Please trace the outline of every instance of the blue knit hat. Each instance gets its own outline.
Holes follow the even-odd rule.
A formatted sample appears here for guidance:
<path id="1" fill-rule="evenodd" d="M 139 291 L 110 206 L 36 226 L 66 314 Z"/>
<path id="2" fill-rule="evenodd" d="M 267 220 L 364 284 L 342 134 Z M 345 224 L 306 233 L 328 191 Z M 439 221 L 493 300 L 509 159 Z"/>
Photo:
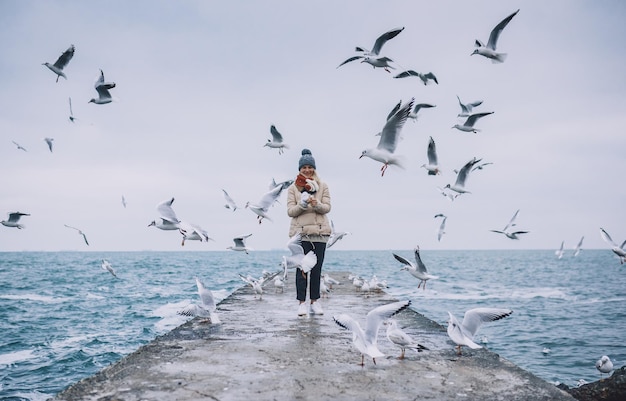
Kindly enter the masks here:
<path id="1" fill-rule="evenodd" d="M 299 158 L 298 170 L 300 170 L 303 166 L 308 165 L 312 166 L 314 169 L 316 168 L 315 161 L 310 150 L 308 149 L 303 149 L 301 153 L 302 155 L 300 159 Z"/>

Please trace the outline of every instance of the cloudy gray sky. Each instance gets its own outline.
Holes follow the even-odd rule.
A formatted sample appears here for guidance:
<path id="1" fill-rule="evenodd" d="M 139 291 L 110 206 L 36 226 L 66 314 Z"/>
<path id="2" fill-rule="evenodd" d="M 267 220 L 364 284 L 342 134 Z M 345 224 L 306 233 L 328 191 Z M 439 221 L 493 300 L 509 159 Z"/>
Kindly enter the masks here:
<path id="1" fill-rule="evenodd" d="M 602 226 L 619 242 L 626 238 L 623 183 L 626 143 L 625 25 L 626 3 L 619 1 L 389 1 L 294 2 L 116 1 L 98 3 L 79 1 L 4 1 L 0 3 L 0 131 L 0 217 L 11 211 L 28 212 L 23 230 L 0 226 L 0 250 L 224 250 L 235 236 L 252 233 L 247 244 L 258 250 L 285 247 L 289 221 L 285 211 L 285 194 L 271 212 L 273 220 L 257 224 L 254 214 L 242 206 L 261 197 L 271 181 L 295 178 L 301 148 L 312 149 L 319 175 L 330 185 L 333 207 L 330 215 L 337 228 L 352 232 L 335 249 L 409 249 L 418 244 L 424 249 L 556 249 L 563 240 L 569 249 L 584 235 L 586 248 L 607 248 L 598 233 Z M 396 153 L 406 156 L 406 170 L 390 167 L 382 178 L 378 161 L 358 158 L 364 148 L 374 147 L 388 112 L 399 101 L 433 102 L 437 107 L 423 112 L 418 122 L 407 121 Z M 360 46 L 370 48 L 378 35 L 397 26 L 406 29 L 383 47 L 382 53 L 395 61 L 396 70 L 433 71 L 440 85 L 423 86 L 418 79 L 393 79 L 393 74 L 356 62 L 336 68 Z M 155 204 L 172 196 L 178 217 L 202 225 L 216 242 L 189 242 L 181 249 L 179 234 L 146 227 L 157 216 Z M 498 50 L 509 54 L 505 64 L 496 64 L 472 54 L 475 39 L 487 41 L 491 28 L 519 7 L 520 11 L 500 36 Z M 471 174 L 466 186 L 472 193 L 449 202 L 435 188 L 455 181 L 454 172 L 474 156 L 494 164 Z M 495 111 L 476 125 L 482 130 L 477 135 L 452 129 L 460 110 L 456 96 L 465 101 L 484 100 L 478 111 Z M 117 86 L 112 92 L 117 101 L 106 105 L 89 104 L 100 68 Z M 66 70 L 68 80 L 59 80 L 41 63 L 54 61 L 72 43 L 77 49 Z M 436 141 L 443 174 L 435 177 L 425 174 L 426 148 L 430 135 Z M 531 232 L 516 242 L 488 230 L 502 228 L 519 208 L 518 227 Z M 282 154 L 263 146 L 274 123 L 291 147 Z M 226 189 L 242 207 L 234 213 L 224 208 L 221 188 Z M 438 212 L 448 215 L 446 235 L 437 243 Z M 89 247 L 64 223 L 81 228 L 89 238 Z M 54 137 L 54 152 L 49 153 L 43 137 Z M 68 122 L 70 96 L 77 122 Z M 17 150 L 12 139 L 29 151 Z"/>

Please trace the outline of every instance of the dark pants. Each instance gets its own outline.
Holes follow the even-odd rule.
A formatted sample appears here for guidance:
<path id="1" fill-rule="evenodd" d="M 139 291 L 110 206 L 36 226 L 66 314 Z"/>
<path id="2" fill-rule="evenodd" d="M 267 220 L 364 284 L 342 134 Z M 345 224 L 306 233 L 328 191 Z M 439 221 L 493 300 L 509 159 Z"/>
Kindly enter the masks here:
<path id="1" fill-rule="evenodd" d="M 317 258 L 317 262 L 316 264 L 309 273 L 310 277 L 310 285 L 309 294 L 311 300 L 316 300 L 320 298 L 320 283 L 322 267 L 325 255 L 326 243 L 320 242 L 312 242 L 303 240 L 302 245 L 305 254 L 312 250 L 313 250 Z M 307 281 L 307 274 L 304 274 L 300 268 L 296 268 L 296 281 L 297 299 L 302 302 L 306 301 Z"/>

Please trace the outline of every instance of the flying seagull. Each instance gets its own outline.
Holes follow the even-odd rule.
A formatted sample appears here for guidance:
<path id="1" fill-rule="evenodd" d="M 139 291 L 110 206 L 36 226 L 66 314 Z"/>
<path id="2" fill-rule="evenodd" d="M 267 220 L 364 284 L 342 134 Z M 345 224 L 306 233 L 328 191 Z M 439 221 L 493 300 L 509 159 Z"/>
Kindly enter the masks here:
<path id="1" fill-rule="evenodd" d="M 194 277 L 196 283 L 198 294 L 200 299 L 200 303 L 188 305 L 180 311 L 176 312 L 180 315 L 198 317 L 206 318 L 202 321 L 207 323 L 217 324 L 221 323 L 216 311 L 216 305 L 213 294 L 210 290 L 205 287 L 198 277 Z"/>
<path id="2" fill-rule="evenodd" d="M 175 212 L 172 207 L 175 198 L 173 197 L 159 203 L 156 208 L 160 216 L 160 220 L 153 220 L 147 227 L 154 226 L 162 230 L 178 230 L 180 221 L 177 217 Z"/>
<path id="3" fill-rule="evenodd" d="M 104 74 L 101 68 L 100 70 L 100 74 L 94 85 L 94 87 L 98 94 L 98 98 L 92 98 L 88 103 L 101 104 L 106 104 L 112 102 L 112 97 L 109 90 L 116 87 L 116 84 L 113 82 L 105 82 Z"/>
<path id="4" fill-rule="evenodd" d="M 377 38 L 371 50 L 366 49 L 361 47 L 356 47 L 355 51 L 361 54 L 349 58 L 340 64 L 337 68 L 338 68 L 347 63 L 355 60 L 368 58 L 372 56 L 375 60 L 379 55 L 382 48 L 387 41 L 397 36 L 405 28 L 403 27 L 401 28 L 396 28 L 384 33 Z M 390 59 L 387 60 L 391 61 Z"/>
<path id="5" fill-rule="evenodd" d="M 18 143 L 16 141 L 12 141 L 16 146 L 18 150 L 19 150 L 28 151 Z"/>
<path id="6" fill-rule="evenodd" d="M 317 263 L 317 257 L 312 250 L 305 254 L 302 244 L 302 237 L 300 233 L 297 233 L 288 240 L 287 247 L 291 253 L 289 256 L 283 256 L 283 262 L 282 262 L 284 269 L 295 268 L 299 268 L 302 272 L 304 274 L 308 273 Z"/>
<path id="7" fill-rule="evenodd" d="M 461 131 L 468 132 L 478 133 L 481 130 L 474 128 L 474 124 L 481 118 L 494 113 L 495 112 L 483 112 L 481 113 L 477 113 L 469 115 L 463 124 L 456 124 L 451 128 L 455 128 Z"/>
<path id="8" fill-rule="evenodd" d="M 278 149 L 280 155 L 285 151 L 283 150 L 289 148 L 289 146 L 283 142 L 283 138 L 279 131 L 276 129 L 275 125 L 271 125 L 270 130 L 271 136 L 272 134 L 272 139 L 268 139 L 264 146 Z"/>
<path id="9" fill-rule="evenodd" d="M 246 235 L 233 238 L 234 246 L 230 246 L 226 248 L 235 251 L 242 251 L 248 254 L 248 251 L 253 249 L 246 246 L 245 241 L 246 239 L 252 235 L 253 234 L 248 234 L 250 235 Z"/>
<path id="10" fill-rule="evenodd" d="M 333 246 L 336 242 L 340 240 L 345 236 L 350 234 L 349 232 L 341 231 L 336 231 L 335 229 L 333 220 L 330 221 L 331 229 L 331 233 L 326 246 L 327 249 Z"/>
<path id="11" fill-rule="evenodd" d="M 84 242 L 87 244 L 85 245 L 89 245 L 89 243 L 86 236 L 83 231 L 75 227 L 74 227 L 64 224 L 65 227 L 76 230 L 77 231 L 79 235 L 81 235 L 84 240 Z"/>
<path id="12" fill-rule="evenodd" d="M 71 45 L 56 61 L 53 65 L 47 62 L 41 64 L 47 67 L 57 75 L 56 82 L 58 82 L 60 76 L 67 80 L 67 78 L 63 70 L 67 65 L 74 55 L 75 49 L 74 45 Z"/>
<path id="13" fill-rule="evenodd" d="M 48 137 L 44 138 L 44 140 L 46 143 L 51 153 L 53 150 L 53 143 L 54 139 L 55 138 Z"/>
<path id="14" fill-rule="evenodd" d="M 415 123 L 417 120 L 419 111 L 423 108 L 432 108 L 437 106 L 435 105 L 434 105 L 426 103 L 419 103 L 414 106 L 413 110 L 409 113 L 408 118 L 412 119 Z"/>
<path id="15" fill-rule="evenodd" d="M 448 312 L 449 318 L 447 332 L 451 340 L 456 344 L 457 354 L 461 355 L 461 346 L 464 345 L 474 349 L 483 348 L 474 342 L 473 337 L 483 323 L 499 320 L 511 315 L 513 311 L 509 309 L 482 307 L 484 308 L 476 308 L 466 311 L 462 323 L 459 323 L 453 314 Z"/>
<path id="16" fill-rule="evenodd" d="M 462 103 L 458 95 L 457 96 L 457 97 L 459 104 L 461 108 L 461 113 L 458 114 L 458 117 L 469 117 L 472 113 L 473 108 L 478 106 L 482 104 L 483 102 L 482 100 L 471 102 L 466 104 Z"/>
<path id="17" fill-rule="evenodd" d="M 564 241 L 562 241 L 559 249 L 555 251 L 555 254 L 559 260 L 560 259 L 563 257 L 564 251 Z"/>
<path id="18" fill-rule="evenodd" d="M 473 159 L 467 162 L 461 169 L 457 174 L 457 177 L 454 185 L 447 184 L 444 188 L 457 192 L 458 194 L 471 193 L 465 189 L 465 184 L 471 170 L 475 164 L 479 163 L 482 159 L 473 158 Z"/>
<path id="19" fill-rule="evenodd" d="M 277 186 L 265 194 L 264 194 L 260 201 L 253 203 L 247 202 L 244 208 L 248 208 L 257 215 L 257 219 L 260 225 L 263 219 L 267 219 L 271 221 L 268 215 L 269 207 L 273 205 L 280 195 L 282 191 L 282 186 Z"/>
<path id="20" fill-rule="evenodd" d="M 420 167 L 424 167 L 427 171 L 429 175 L 437 175 L 441 173 L 439 168 L 435 142 L 431 136 L 429 140 L 427 151 L 428 164 L 424 164 Z"/>
<path id="21" fill-rule="evenodd" d="M 380 139 L 376 148 L 371 148 L 364 150 L 359 158 L 365 156 L 382 163 L 381 172 L 382 177 L 390 164 L 403 168 L 402 158 L 394 154 L 400 137 L 400 133 L 414 104 L 414 99 L 412 99 L 403 106 L 390 118 L 386 122 L 380 134 Z"/>
<path id="22" fill-rule="evenodd" d="M 445 235 L 445 227 L 447 218 L 448 217 L 440 213 L 434 216 L 435 218 L 440 217 L 442 217 L 442 221 L 441 222 L 438 230 L 437 237 L 439 243 L 442 237 L 444 233 Z"/>
<path id="23" fill-rule="evenodd" d="M 234 212 L 237 208 L 237 206 L 235 202 L 231 196 L 225 191 L 227 190 L 222 189 L 224 198 L 225 198 L 226 202 L 226 203 L 224 206 L 225 208 L 230 209 Z"/>
<path id="24" fill-rule="evenodd" d="M 182 221 L 178 225 L 179 231 L 183 238 L 181 243 L 181 247 L 185 245 L 185 241 L 190 240 L 196 240 L 202 242 L 207 242 L 213 239 L 208 236 L 208 232 L 198 225 Z"/>
<path id="25" fill-rule="evenodd" d="M 492 63 L 503 63 L 508 55 L 505 53 L 496 53 L 496 45 L 500 35 L 503 30 L 511 20 L 520 10 L 519 9 L 504 19 L 494 27 L 489 36 L 487 45 L 484 45 L 480 40 L 476 40 L 475 43 L 476 48 L 471 55 L 478 54 L 483 56 L 492 60 Z"/>
<path id="26" fill-rule="evenodd" d="M 72 102 L 71 97 L 68 98 L 69 102 L 69 108 L 70 112 L 69 119 L 70 122 L 76 122 L 74 121 L 78 119 L 74 117 L 72 107 Z"/>
<path id="27" fill-rule="evenodd" d="M 520 210 L 518 209 L 514 214 L 507 225 L 501 230 L 491 230 L 489 231 L 502 234 L 511 239 L 515 240 L 519 239 L 518 235 L 529 233 L 528 231 L 520 231 L 522 230 L 513 231 L 512 228 L 516 225 L 515 221 L 518 215 Z"/>
<path id="28" fill-rule="evenodd" d="M 400 270 L 406 270 L 413 276 L 420 280 L 418 288 L 424 283 L 423 290 L 425 290 L 426 282 L 431 279 L 436 279 L 439 277 L 430 274 L 421 259 L 419 251 L 419 246 L 414 247 L 414 255 L 416 263 L 412 263 L 412 262 L 394 253 L 393 254 L 394 258 L 398 261 L 404 265 Z"/>
<path id="29" fill-rule="evenodd" d="M 21 229 L 25 228 L 25 226 L 21 224 L 19 224 L 19 221 L 22 216 L 30 216 L 30 214 L 19 212 L 11 212 L 7 214 L 9 216 L 7 220 L 4 220 L 0 221 L 0 225 L 1 224 L 7 227 L 11 227 Z"/>
<path id="30" fill-rule="evenodd" d="M 583 241 L 584 239 L 584 235 L 579 241 L 575 248 L 574 247 L 574 252 L 573 256 L 576 257 L 580 253 Z"/>
<path id="31" fill-rule="evenodd" d="M 378 348 L 378 332 L 380 327 L 383 322 L 410 306 L 411 300 L 405 300 L 391 303 L 379 306 L 369 311 L 366 317 L 365 331 L 356 320 L 347 314 L 341 314 L 337 316 L 333 316 L 333 319 L 337 325 L 352 332 L 352 340 L 353 344 L 361 354 L 361 361 L 360 365 L 364 366 L 364 356 L 367 355 L 372 358 L 375 365 L 376 363 L 375 359 L 385 356 Z"/>
<path id="32" fill-rule="evenodd" d="M 101 265 L 102 269 L 107 271 L 117 278 L 116 272 L 114 270 L 111 265 L 109 261 L 105 259 L 102 259 L 102 261 Z"/>
<path id="33" fill-rule="evenodd" d="M 406 70 L 393 77 L 395 78 L 399 78 L 412 77 L 412 76 L 420 78 L 424 85 L 428 85 L 431 81 L 435 83 L 436 84 L 438 84 L 438 81 L 436 77 L 432 72 L 424 73 L 417 72 L 413 70 Z"/>

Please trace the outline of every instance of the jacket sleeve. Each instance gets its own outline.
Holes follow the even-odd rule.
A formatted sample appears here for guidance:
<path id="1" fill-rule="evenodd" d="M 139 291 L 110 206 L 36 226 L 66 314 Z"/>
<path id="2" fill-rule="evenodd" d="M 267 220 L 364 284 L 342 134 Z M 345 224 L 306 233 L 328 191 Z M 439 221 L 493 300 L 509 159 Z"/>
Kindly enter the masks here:
<path id="1" fill-rule="evenodd" d="M 296 217 L 302 214 L 306 209 L 301 207 L 299 204 L 299 200 L 297 195 L 297 191 L 293 183 L 288 189 L 287 206 L 287 213 L 289 217 Z"/>
<path id="2" fill-rule="evenodd" d="M 322 195 L 317 205 L 313 208 L 317 213 L 322 214 L 328 214 L 331 210 L 331 201 L 330 192 L 328 186 L 323 182 L 322 189 Z"/>

